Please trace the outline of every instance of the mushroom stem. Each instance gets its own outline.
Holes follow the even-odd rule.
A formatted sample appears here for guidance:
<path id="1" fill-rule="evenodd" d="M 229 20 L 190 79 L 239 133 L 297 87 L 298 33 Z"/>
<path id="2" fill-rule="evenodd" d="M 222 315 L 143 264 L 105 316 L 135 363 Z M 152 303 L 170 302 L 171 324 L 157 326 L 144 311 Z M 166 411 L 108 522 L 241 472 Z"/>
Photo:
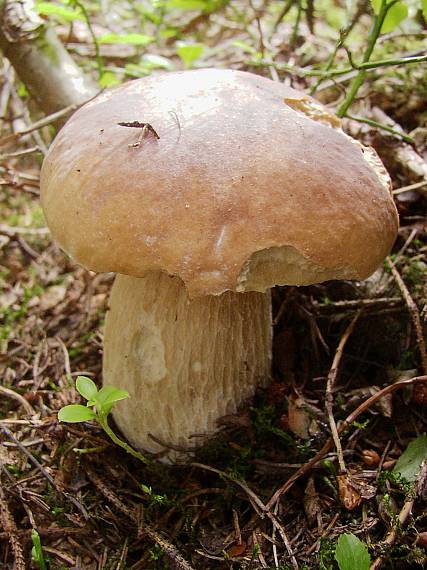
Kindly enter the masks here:
<path id="1" fill-rule="evenodd" d="M 189 299 L 183 282 L 178 277 L 171 277 L 161 272 L 153 272 L 141 279 L 118 274 L 112 290 L 109 310 L 106 321 L 103 372 L 104 382 L 129 391 L 130 397 L 114 406 L 113 415 L 122 432 L 135 447 L 154 452 L 164 449 L 156 440 L 172 447 L 193 448 L 205 442 L 201 436 L 211 436 L 217 429 L 217 420 L 224 415 L 234 413 L 244 400 L 253 396 L 257 386 L 265 385 L 270 376 L 272 331 L 270 294 L 254 292 L 240 293 L 226 292 L 221 295 Z M 174 461 L 180 458 L 180 454 L 170 448 L 166 457 Z"/>

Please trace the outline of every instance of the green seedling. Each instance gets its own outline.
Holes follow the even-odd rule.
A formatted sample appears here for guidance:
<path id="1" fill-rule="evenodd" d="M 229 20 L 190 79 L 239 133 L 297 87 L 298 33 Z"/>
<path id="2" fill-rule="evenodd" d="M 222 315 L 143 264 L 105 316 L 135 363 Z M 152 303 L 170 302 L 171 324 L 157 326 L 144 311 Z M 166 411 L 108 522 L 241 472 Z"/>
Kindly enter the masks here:
<path id="1" fill-rule="evenodd" d="M 135 450 L 115 434 L 108 423 L 108 416 L 116 403 L 129 397 L 128 392 L 109 385 L 104 385 L 99 391 L 96 385 L 90 378 L 83 376 L 78 376 L 76 382 L 76 389 L 87 402 L 86 406 L 78 404 L 67 405 L 59 410 L 58 415 L 59 422 L 77 423 L 94 420 L 98 422 L 102 428 L 112 441 L 121 447 L 126 451 L 144 463 L 148 463 L 148 459 L 143 455 Z"/>
<path id="2" fill-rule="evenodd" d="M 39 533 L 33 528 L 31 535 L 32 543 L 33 545 L 31 553 L 32 559 L 38 566 L 39 570 L 48 570 L 45 562 Z"/>

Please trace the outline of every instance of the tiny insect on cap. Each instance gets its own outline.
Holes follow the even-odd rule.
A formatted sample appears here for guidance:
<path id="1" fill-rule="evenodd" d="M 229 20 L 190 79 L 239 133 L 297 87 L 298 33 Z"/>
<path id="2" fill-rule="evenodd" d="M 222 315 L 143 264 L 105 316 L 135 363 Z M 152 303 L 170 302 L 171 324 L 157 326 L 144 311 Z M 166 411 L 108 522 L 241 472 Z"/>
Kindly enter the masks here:
<path id="1" fill-rule="evenodd" d="M 172 73 L 135 80 L 100 95 L 76 112 L 57 136 L 43 164 L 41 180 L 42 205 L 53 236 L 76 261 L 95 271 L 113 271 L 138 277 L 154 269 L 182 278 L 191 297 L 227 291 L 263 291 L 276 284 L 307 284 L 337 278 L 355 279 L 367 277 L 390 251 L 399 225 L 387 174 L 375 152 L 342 133 L 338 121 L 310 96 L 270 80 L 247 72 L 207 69 Z"/>

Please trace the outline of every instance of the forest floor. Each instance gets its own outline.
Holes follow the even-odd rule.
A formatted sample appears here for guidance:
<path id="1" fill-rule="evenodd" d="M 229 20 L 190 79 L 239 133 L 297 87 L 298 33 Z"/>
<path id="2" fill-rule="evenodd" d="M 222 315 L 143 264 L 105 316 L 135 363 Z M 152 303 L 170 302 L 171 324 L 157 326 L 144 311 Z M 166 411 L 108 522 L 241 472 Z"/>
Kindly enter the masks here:
<path id="1" fill-rule="evenodd" d="M 426 432 L 427 384 L 413 379 L 427 373 L 425 345 L 427 282 L 427 163 L 427 74 L 425 65 L 409 65 L 370 71 L 351 111 L 405 132 L 413 142 L 366 123 L 344 119 L 344 128 L 366 144 L 374 145 L 390 172 L 401 225 L 394 250 L 382 268 L 365 282 L 332 282 L 306 287 L 279 287 L 274 290 L 274 370 L 272 383 L 234 416 L 224 418 L 218 437 L 198 452 L 188 465 L 168 466 L 153 462 L 147 467 L 113 444 L 96 423 L 59 424 L 56 413 L 62 406 L 80 401 L 73 382 L 82 373 L 101 383 L 102 330 L 113 274 L 94 274 L 75 265 L 51 242 L 39 202 L 39 173 L 43 155 L 55 132 L 52 124 L 20 137 L 0 148 L 0 318 L 0 568 L 102 569 L 175 569 L 338 568 L 334 555 L 339 535 L 356 535 L 369 550 L 372 568 L 421 568 L 427 564 L 427 508 L 424 465 L 412 485 L 392 469 L 408 444 Z M 334 49 L 345 12 L 340 2 L 318 2 L 315 11 L 281 13 L 284 2 L 211 2 L 212 11 L 138 9 L 122 1 L 108 12 L 89 10 L 95 34 L 142 31 L 157 38 L 148 48 L 130 44 L 99 44 L 109 83 L 182 65 L 230 67 L 259 73 L 309 92 L 319 78 L 304 72 L 323 68 Z M 5 59 L 0 68 L 0 137 L 25 129 L 41 116 Z M 92 38 L 83 20 L 67 23 L 51 16 L 55 29 L 80 65 L 95 76 Z M 421 52 L 427 29 L 419 22 L 412 28 L 383 35 L 376 49 L 377 59 Z M 353 72 L 334 81 L 324 78 L 315 95 L 331 109 L 337 109 Z M 366 4 L 347 40 L 354 57 L 362 52 L 372 18 Z M 341 453 L 331 437 L 332 416 L 340 428 Z M 334 66 L 348 66 L 348 54 L 339 48 Z M 334 387 L 328 393 L 328 376 Z"/>

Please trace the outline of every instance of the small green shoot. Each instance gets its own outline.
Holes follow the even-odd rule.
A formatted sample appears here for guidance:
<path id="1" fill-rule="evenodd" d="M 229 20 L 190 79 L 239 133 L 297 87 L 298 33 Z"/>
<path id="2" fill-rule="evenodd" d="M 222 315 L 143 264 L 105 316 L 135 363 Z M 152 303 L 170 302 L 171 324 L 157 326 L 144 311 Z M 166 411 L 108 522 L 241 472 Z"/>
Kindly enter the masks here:
<path id="1" fill-rule="evenodd" d="M 338 540 L 335 554 L 335 558 L 339 566 L 340 570 L 369 570 L 371 562 L 371 559 L 365 543 L 361 541 L 358 537 L 351 533 L 341 534 Z"/>
<path id="2" fill-rule="evenodd" d="M 76 382 L 76 389 L 87 402 L 86 406 L 75 404 L 69 405 L 60 409 L 58 413 L 58 418 L 60 422 L 76 423 L 93 420 L 97 421 L 112 441 L 121 447 L 126 451 L 144 463 L 148 463 L 148 459 L 143 455 L 135 450 L 115 434 L 108 424 L 108 416 L 116 402 L 128 398 L 129 394 L 128 392 L 109 385 L 104 385 L 99 391 L 96 385 L 90 378 L 83 376 L 78 376 Z"/>
<path id="3" fill-rule="evenodd" d="M 192 43 L 188 42 L 178 41 L 177 44 L 177 53 L 183 62 L 186 69 L 192 68 L 194 62 L 201 57 L 205 49 L 205 45 L 198 43 Z"/>
<path id="4" fill-rule="evenodd" d="M 40 536 L 36 529 L 33 529 L 31 535 L 32 543 L 33 545 L 31 553 L 32 559 L 38 566 L 39 570 L 48 570 L 45 562 L 41 543 Z"/>

